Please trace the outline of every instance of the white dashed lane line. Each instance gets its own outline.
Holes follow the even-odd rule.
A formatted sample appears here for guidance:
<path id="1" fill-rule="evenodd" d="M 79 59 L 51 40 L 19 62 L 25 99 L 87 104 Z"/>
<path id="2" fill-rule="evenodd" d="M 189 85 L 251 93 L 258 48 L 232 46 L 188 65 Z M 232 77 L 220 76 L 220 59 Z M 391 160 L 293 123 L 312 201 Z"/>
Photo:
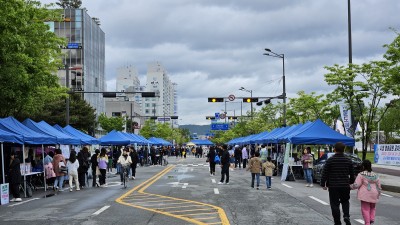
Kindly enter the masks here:
<path id="1" fill-rule="evenodd" d="M 32 201 L 40 199 L 41 198 L 32 198 L 32 199 L 21 201 L 23 202 L 13 203 L 15 204 L 11 204 L 7 207 L 12 207 L 24 204 L 29 202 Z"/>
<path id="2" fill-rule="evenodd" d="M 215 179 L 211 179 L 212 183 L 216 183 L 216 180 Z"/>
<path id="3" fill-rule="evenodd" d="M 365 224 L 364 220 L 360 219 L 355 219 L 355 221 L 359 222 L 357 223 Z"/>
<path id="4" fill-rule="evenodd" d="M 329 204 L 313 196 L 307 196 L 310 198 L 324 205 L 329 205 Z"/>
<path id="5" fill-rule="evenodd" d="M 381 193 L 382 196 L 384 196 L 392 198 L 393 196 L 387 194 Z"/>
<path id="6" fill-rule="evenodd" d="M 281 183 L 282 185 L 288 188 L 294 188 L 284 183 Z"/>
<path id="7" fill-rule="evenodd" d="M 91 215 L 98 215 L 108 209 L 110 206 L 105 206 L 103 207 Z"/>
<path id="8" fill-rule="evenodd" d="M 215 194 L 219 194 L 219 192 L 218 188 L 214 188 L 214 192 Z"/>

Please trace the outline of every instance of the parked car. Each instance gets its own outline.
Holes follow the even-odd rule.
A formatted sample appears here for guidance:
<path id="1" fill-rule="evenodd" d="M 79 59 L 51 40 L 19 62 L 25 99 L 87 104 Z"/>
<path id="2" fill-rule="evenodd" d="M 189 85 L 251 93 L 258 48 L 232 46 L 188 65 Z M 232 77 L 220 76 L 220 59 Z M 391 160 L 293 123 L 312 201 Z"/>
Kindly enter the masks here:
<path id="1" fill-rule="evenodd" d="M 321 179 L 323 169 L 326 161 L 331 155 L 336 154 L 334 153 L 326 153 L 322 155 L 320 159 L 315 162 L 313 169 L 313 181 L 319 183 Z M 362 161 L 358 156 L 354 154 L 344 153 L 344 155 L 350 159 L 351 159 L 353 165 L 354 175 L 355 176 L 357 176 L 358 173 L 361 172 Z"/>

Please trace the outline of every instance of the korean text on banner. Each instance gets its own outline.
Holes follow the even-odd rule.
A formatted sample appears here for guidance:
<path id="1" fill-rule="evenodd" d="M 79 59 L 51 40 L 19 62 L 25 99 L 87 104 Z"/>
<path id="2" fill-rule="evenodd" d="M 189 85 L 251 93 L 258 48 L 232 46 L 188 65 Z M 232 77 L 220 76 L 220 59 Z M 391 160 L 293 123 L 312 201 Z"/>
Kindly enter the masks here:
<path id="1" fill-rule="evenodd" d="M 340 112 L 342 120 L 344 125 L 346 136 L 351 137 L 353 137 L 353 132 L 351 130 L 352 121 L 351 118 L 351 111 L 348 107 L 347 105 L 341 104 L 340 107 Z"/>
<path id="2" fill-rule="evenodd" d="M 378 145 L 373 146 L 375 150 L 375 155 L 374 159 L 375 163 L 379 164 L 388 165 L 395 165 L 400 166 L 400 144 L 382 144 Z"/>

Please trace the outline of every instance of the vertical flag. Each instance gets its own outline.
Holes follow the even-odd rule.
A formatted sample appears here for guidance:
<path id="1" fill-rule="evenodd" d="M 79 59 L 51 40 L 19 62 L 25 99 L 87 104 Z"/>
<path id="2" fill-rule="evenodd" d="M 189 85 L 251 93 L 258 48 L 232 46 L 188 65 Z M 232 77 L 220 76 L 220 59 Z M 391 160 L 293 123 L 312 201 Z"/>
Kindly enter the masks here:
<path id="1" fill-rule="evenodd" d="M 348 107 L 347 105 L 341 104 L 339 105 L 340 109 L 341 116 L 345 130 L 346 136 L 351 137 L 353 137 L 353 132 L 351 130 L 352 121 L 351 120 L 351 111 Z"/>

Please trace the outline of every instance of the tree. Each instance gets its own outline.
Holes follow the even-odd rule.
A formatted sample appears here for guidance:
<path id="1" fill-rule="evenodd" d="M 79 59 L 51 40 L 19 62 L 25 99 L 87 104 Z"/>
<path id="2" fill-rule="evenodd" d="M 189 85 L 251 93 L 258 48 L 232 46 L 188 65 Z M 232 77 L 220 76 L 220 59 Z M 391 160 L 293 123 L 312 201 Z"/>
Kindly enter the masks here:
<path id="1" fill-rule="evenodd" d="M 330 85 L 336 86 L 336 88 L 333 92 L 333 95 L 339 96 L 352 112 L 358 111 L 359 113 L 358 119 L 362 130 L 361 132 L 363 159 L 366 159 L 367 148 L 372 132 L 372 124 L 377 118 L 378 107 L 382 99 L 387 98 L 388 95 L 392 93 L 393 87 L 393 83 L 390 82 L 390 63 L 387 61 L 373 61 L 360 65 L 352 64 L 346 67 L 337 65 L 324 67 L 330 72 L 325 75 L 325 81 Z"/>
<path id="2" fill-rule="evenodd" d="M 120 131 L 124 130 L 125 119 L 121 116 L 122 117 L 111 117 L 109 118 L 103 113 L 99 116 L 98 121 L 99 123 L 102 128 L 103 129 L 107 132 L 109 132 L 113 130 Z"/>
<path id="3" fill-rule="evenodd" d="M 384 45 L 384 47 L 388 49 L 384 55 L 384 58 L 388 60 L 391 64 L 389 65 L 391 66 L 390 71 L 391 77 L 390 81 L 394 83 L 393 90 L 394 94 L 398 96 L 400 95 L 400 33 L 393 29 L 392 30 L 398 35 L 392 43 Z"/>
<path id="4" fill-rule="evenodd" d="M 93 133 L 96 126 L 96 116 L 95 109 L 91 106 L 78 94 L 70 94 L 70 125 L 77 129 L 84 131 L 88 133 Z M 27 116 L 17 117 L 17 119 L 23 120 L 28 117 L 35 121 L 39 121 L 43 120 L 52 125 L 57 124 L 61 126 L 66 126 L 66 105 L 65 101 L 67 96 L 63 96 L 61 97 L 50 101 L 46 103 L 46 106 L 43 111 Z"/>
<path id="5" fill-rule="evenodd" d="M 44 110 L 45 104 L 48 100 L 55 99 L 63 95 L 64 90 L 58 85 L 58 77 L 54 74 L 61 65 L 61 49 L 58 47 L 65 45 L 65 40 L 56 36 L 44 22 L 49 20 L 56 21 L 60 17 L 58 13 L 42 7 L 39 2 L 35 1 L 13 0 L 0 0 L 0 91 L 0 117 L 13 116 L 18 117 L 38 113 Z"/>
<path id="6" fill-rule="evenodd" d="M 64 9 L 69 8 L 75 8 L 77 9 L 81 7 L 82 3 L 82 1 L 80 0 L 59 0 L 59 2 L 55 3 L 59 6 Z"/>

